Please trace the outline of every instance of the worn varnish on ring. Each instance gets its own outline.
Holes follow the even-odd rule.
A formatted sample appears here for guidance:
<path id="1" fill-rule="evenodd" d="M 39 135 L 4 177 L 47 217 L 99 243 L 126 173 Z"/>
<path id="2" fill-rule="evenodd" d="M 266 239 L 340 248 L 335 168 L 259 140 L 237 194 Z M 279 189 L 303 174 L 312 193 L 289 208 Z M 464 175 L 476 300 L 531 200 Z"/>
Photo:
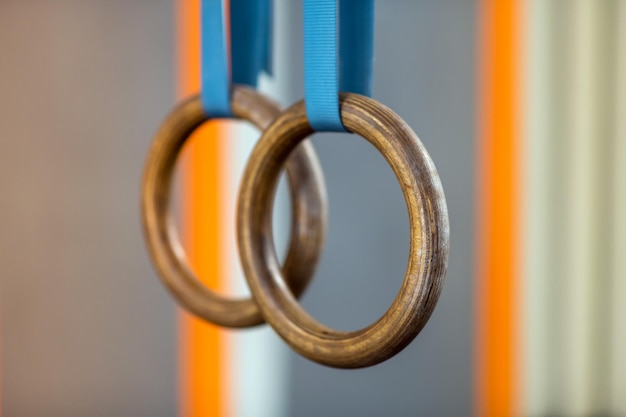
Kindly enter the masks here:
<path id="1" fill-rule="evenodd" d="M 197 316 L 215 324 L 230 327 L 246 327 L 261 324 L 264 320 L 255 301 L 251 299 L 233 299 L 222 296 L 205 287 L 192 272 L 177 235 L 171 213 L 170 200 L 173 176 L 177 158 L 182 148 L 194 130 L 209 119 L 203 110 L 200 98 L 196 96 L 184 101 L 170 114 L 157 133 L 150 150 L 145 168 L 142 189 L 142 216 L 144 233 L 151 256 L 161 279 L 182 306 Z M 292 218 L 289 249 L 281 271 L 291 292 L 297 297 L 303 292 L 313 275 L 322 250 L 325 234 L 327 214 L 326 209 L 326 190 L 318 160 L 311 143 L 301 143 L 284 164 L 291 192 Z M 250 122 L 260 130 L 265 130 L 280 112 L 276 104 L 249 88 L 235 85 L 232 94 L 231 103 L 234 116 Z"/>
<path id="2" fill-rule="evenodd" d="M 245 275 L 253 296 L 267 321 L 292 348 L 311 360 L 333 367 L 352 368 L 371 366 L 387 359 L 399 352 L 415 338 L 429 318 L 439 298 L 447 266 L 449 243 L 449 228 L 447 210 L 442 185 L 433 163 L 417 136 L 403 120 L 388 108 L 374 100 L 355 94 L 342 94 L 340 99 L 342 120 L 348 130 L 363 137 L 373 144 L 389 163 L 398 179 L 408 208 L 410 229 L 410 250 L 408 267 L 401 290 L 389 309 L 378 321 L 363 329 L 350 332 L 335 331 L 316 321 L 302 309 L 293 295 L 283 284 L 285 278 L 281 272 L 272 243 L 271 210 L 277 183 L 282 166 L 290 155 L 305 138 L 314 133 L 307 120 L 304 102 L 299 102 L 282 113 L 267 129 L 254 149 L 245 171 L 240 190 L 238 213 L 238 244 Z"/>

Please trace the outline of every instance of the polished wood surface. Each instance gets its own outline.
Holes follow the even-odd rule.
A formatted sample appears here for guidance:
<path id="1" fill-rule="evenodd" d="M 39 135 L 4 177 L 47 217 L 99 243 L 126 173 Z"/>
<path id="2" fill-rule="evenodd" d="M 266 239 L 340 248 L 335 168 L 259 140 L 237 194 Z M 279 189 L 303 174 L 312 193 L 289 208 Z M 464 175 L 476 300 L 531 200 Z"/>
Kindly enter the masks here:
<path id="1" fill-rule="evenodd" d="M 199 97 L 195 96 L 181 103 L 168 117 L 156 134 L 147 159 L 142 187 L 142 217 L 144 233 L 149 251 L 160 278 L 181 305 L 194 314 L 210 322 L 227 327 L 247 327 L 263 323 L 263 319 L 255 302 L 250 299 L 233 299 L 220 295 L 205 287 L 196 277 L 189 265 L 177 235 L 172 217 L 170 201 L 173 175 L 178 155 L 192 132 L 208 119 L 203 110 Z M 311 143 L 303 142 L 284 163 L 291 193 L 292 217 L 289 249 L 282 270 L 290 292 L 297 296 L 303 292 L 314 273 L 323 245 L 326 223 L 326 190 L 318 160 Z M 250 122 L 262 131 L 279 115 L 278 106 L 249 88 L 237 86 L 233 90 L 231 106 L 234 116 Z M 270 232 L 269 237 L 273 248 L 273 239 Z"/>
<path id="2" fill-rule="evenodd" d="M 279 267 L 272 241 L 271 208 L 281 167 L 298 144 L 314 132 L 307 122 L 304 102 L 299 102 L 284 112 L 265 132 L 251 155 L 241 184 L 238 211 L 238 243 L 244 271 L 252 293 L 265 318 L 286 342 L 305 357 L 325 365 L 343 368 L 356 368 L 374 365 L 391 357 L 400 351 L 414 339 L 426 323 L 434 309 L 441 291 L 446 270 L 449 246 L 449 229 L 447 209 L 441 183 L 434 165 L 417 136 L 405 122 L 391 110 L 374 100 L 354 94 L 341 94 L 341 112 L 343 121 L 348 130 L 364 137 L 382 153 L 392 168 L 400 183 L 408 209 L 411 239 L 408 265 L 402 288 L 388 311 L 376 322 L 361 330 L 349 332 L 336 331 L 317 322 L 303 310 L 286 286 Z M 360 284 L 355 276 L 355 285 Z"/>

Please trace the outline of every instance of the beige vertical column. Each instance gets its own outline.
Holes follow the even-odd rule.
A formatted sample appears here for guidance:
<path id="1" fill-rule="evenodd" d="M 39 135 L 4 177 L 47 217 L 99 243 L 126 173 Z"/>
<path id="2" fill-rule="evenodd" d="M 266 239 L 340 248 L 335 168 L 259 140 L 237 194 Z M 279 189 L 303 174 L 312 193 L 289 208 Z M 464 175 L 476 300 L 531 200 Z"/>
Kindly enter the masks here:
<path id="1" fill-rule="evenodd" d="M 567 47 L 571 44 L 568 31 L 572 9 L 570 0 L 531 0 L 526 8 L 524 48 L 524 91 L 525 97 L 523 110 L 524 160 L 524 249 L 523 273 L 524 297 L 520 328 L 523 332 L 523 354 L 521 359 L 523 372 L 523 397 L 522 414 L 532 416 L 561 415 L 567 402 L 564 351 L 569 348 L 564 326 L 567 321 L 567 293 L 563 289 L 570 283 L 566 273 L 568 263 L 567 250 L 564 240 L 568 227 L 565 213 L 568 209 L 565 186 L 568 182 L 570 136 L 568 132 L 568 81 L 573 67 L 569 62 Z"/>
<path id="2" fill-rule="evenodd" d="M 521 361 L 522 377 L 521 415 L 540 416 L 549 414 L 550 402 L 549 398 L 554 386 L 551 382 L 552 364 L 549 346 L 554 342 L 551 330 L 552 326 L 551 307 L 555 305 L 550 289 L 555 279 L 551 266 L 555 259 L 554 224 L 552 220 L 554 173 L 558 167 L 551 151 L 556 141 L 552 127 L 555 122 L 553 99 L 555 89 L 550 76 L 554 62 L 552 58 L 554 53 L 552 34 L 552 2 L 544 0 L 529 0 L 525 8 L 523 36 L 523 81 L 522 130 L 524 157 L 523 191 L 524 195 L 523 224 L 523 244 L 522 279 L 523 297 L 520 324 L 523 345 Z"/>
<path id="3" fill-rule="evenodd" d="M 612 415 L 619 416 L 626 416 L 626 0 L 618 0 L 616 31 L 616 68 L 615 75 L 616 87 L 614 91 L 615 107 L 613 114 L 615 118 L 615 129 L 613 149 L 614 170 L 612 199 L 613 199 L 612 273 L 612 319 L 611 386 L 611 399 Z"/>
<path id="4" fill-rule="evenodd" d="M 566 282 L 562 289 L 567 298 L 567 319 L 565 325 L 566 338 L 562 351 L 565 367 L 566 400 L 561 414 L 569 417 L 600 415 L 608 411 L 607 384 L 609 331 L 607 327 L 608 311 L 608 275 L 609 249 L 607 237 L 608 193 L 607 184 L 611 174 L 607 148 L 610 138 L 610 91 L 609 84 L 611 53 L 612 2 L 597 0 L 575 0 L 567 3 L 571 9 L 568 52 L 569 73 L 566 80 L 568 99 L 568 146 L 561 150 L 569 156 L 567 187 L 567 211 L 562 214 L 566 216 L 567 228 L 563 243 L 567 249 Z"/>

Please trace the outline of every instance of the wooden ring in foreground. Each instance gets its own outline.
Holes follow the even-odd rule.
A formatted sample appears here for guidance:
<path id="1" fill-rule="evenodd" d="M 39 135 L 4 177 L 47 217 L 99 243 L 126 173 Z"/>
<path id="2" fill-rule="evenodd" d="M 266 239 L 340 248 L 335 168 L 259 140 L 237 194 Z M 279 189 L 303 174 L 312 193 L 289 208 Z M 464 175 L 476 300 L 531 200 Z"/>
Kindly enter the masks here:
<path id="1" fill-rule="evenodd" d="M 180 304 L 195 315 L 215 324 L 230 327 L 247 327 L 260 324 L 264 322 L 257 305 L 252 299 L 232 299 L 217 294 L 205 287 L 196 277 L 190 268 L 179 240 L 171 214 L 170 201 L 173 175 L 177 158 L 186 141 L 195 129 L 208 120 L 198 96 L 189 99 L 175 108 L 159 129 L 150 149 L 144 173 L 142 188 L 142 212 L 143 228 L 150 254 L 161 279 Z M 284 164 L 286 169 L 291 193 L 292 215 L 290 245 L 282 271 L 293 295 L 298 296 L 303 292 L 312 277 L 323 246 L 326 221 L 326 196 L 325 185 L 317 157 L 311 143 L 302 143 Z M 249 88 L 237 86 L 233 90 L 231 102 L 233 116 L 248 121 L 263 131 L 276 118 L 280 111 L 277 105 Z"/>
<path id="2" fill-rule="evenodd" d="M 350 332 L 336 331 L 316 321 L 302 309 L 284 283 L 272 242 L 271 223 L 272 203 L 281 166 L 298 144 L 314 132 L 307 121 L 304 101 L 299 102 L 283 112 L 265 131 L 252 153 L 245 171 L 240 190 L 238 212 L 238 244 L 244 270 L 250 289 L 266 320 L 290 346 L 309 359 L 325 365 L 342 368 L 356 368 L 370 366 L 386 360 L 400 351 L 414 339 L 428 320 L 439 298 L 447 266 L 449 243 L 449 228 L 447 210 L 441 183 L 434 165 L 417 136 L 405 122 L 391 110 L 374 100 L 355 94 L 341 94 L 340 99 L 342 120 L 346 128 L 370 141 L 384 156 L 399 180 L 409 213 L 410 237 L 409 262 L 402 287 L 390 308 L 378 321 L 363 329 Z"/>

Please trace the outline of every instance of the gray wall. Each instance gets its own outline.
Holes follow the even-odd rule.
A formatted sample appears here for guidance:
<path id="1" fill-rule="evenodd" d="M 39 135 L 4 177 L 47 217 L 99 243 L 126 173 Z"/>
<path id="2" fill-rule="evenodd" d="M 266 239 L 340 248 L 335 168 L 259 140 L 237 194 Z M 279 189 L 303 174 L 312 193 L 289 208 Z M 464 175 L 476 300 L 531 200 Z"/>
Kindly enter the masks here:
<path id="1" fill-rule="evenodd" d="M 173 2 L 151 0 L 117 1 L 36 1 L 4 0 L 0 1 L 0 173 L 0 275 L 2 279 L 2 407 L 5 416 L 172 416 L 176 413 L 175 318 L 173 304 L 154 276 L 141 239 L 138 215 L 139 179 L 149 139 L 173 101 Z M 292 354 L 291 415 L 300 417 L 326 415 L 367 416 L 467 416 L 471 410 L 472 312 L 474 156 L 475 4 L 469 0 L 378 0 L 374 96 L 403 116 L 421 137 L 436 164 L 444 184 L 451 220 L 450 266 L 442 298 L 432 318 L 420 336 L 403 353 L 383 364 L 366 370 L 340 371 L 322 367 Z M 367 143 L 353 136 L 328 134 L 314 140 L 327 177 L 330 201 L 329 236 L 319 274 L 302 302 L 322 322 L 344 329 L 355 329 L 371 323 L 386 310 L 402 282 L 408 251 L 407 214 L 399 187 L 384 159 Z M 301 2 L 281 0 L 278 6 L 292 8 L 290 95 L 286 103 L 302 97 Z"/>
<path id="2" fill-rule="evenodd" d="M 352 371 L 334 370 L 317 365 L 293 354 L 293 384 L 292 415 L 299 417 L 326 415 L 367 416 L 464 416 L 471 414 L 472 313 L 475 128 L 475 2 L 464 0 L 380 1 L 376 11 L 374 97 L 392 108 L 413 127 L 431 154 L 442 180 L 448 204 L 451 226 L 451 254 L 446 283 L 439 303 L 430 321 L 415 341 L 397 357 L 370 369 Z M 312 315 L 327 324 L 348 330 L 360 328 L 376 320 L 388 308 L 400 287 L 408 256 L 408 217 L 399 185 L 385 161 L 367 141 L 349 135 L 323 134 L 314 140 L 327 179 L 329 194 L 329 235 L 320 269 L 303 302 Z M 300 2 L 290 2 L 294 9 L 293 30 L 293 100 L 303 97 Z"/>
<path id="3" fill-rule="evenodd" d="M 147 146 L 161 118 L 173 104 L 173 7 L 171 1 L 1 0 L 0 5 L 0 127 L 0 274 L 2 281 L 2 405 L 4 417 L 173 416 L 176 409 L 175 336 L 175 310 L 172 301 L 158 283 L 145 253 L 139 220 L 139 183 Z"/>

